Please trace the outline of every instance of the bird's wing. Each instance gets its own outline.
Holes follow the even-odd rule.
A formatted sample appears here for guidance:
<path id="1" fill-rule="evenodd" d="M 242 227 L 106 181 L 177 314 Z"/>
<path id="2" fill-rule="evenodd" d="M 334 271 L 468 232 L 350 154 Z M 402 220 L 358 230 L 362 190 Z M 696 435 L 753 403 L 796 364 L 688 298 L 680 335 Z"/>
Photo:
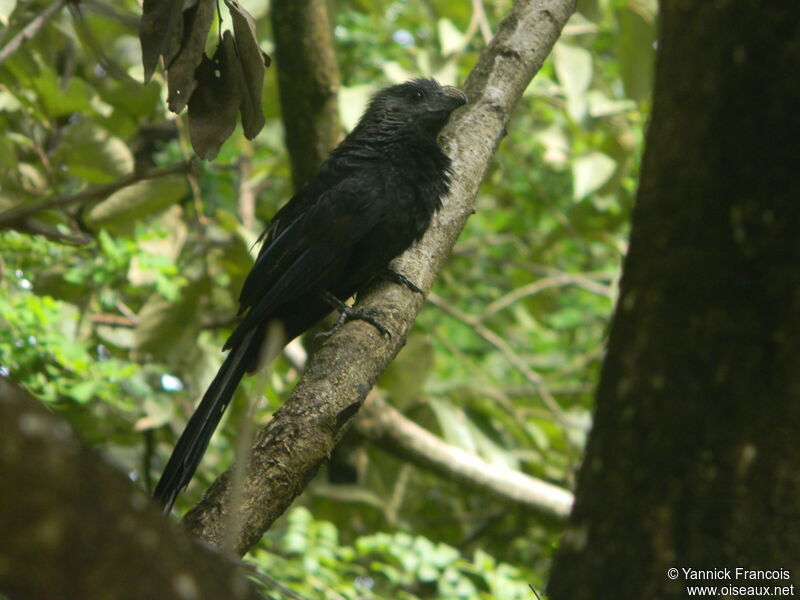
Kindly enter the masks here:
<path id="1" fill-rule="evenodd" d="M 366 176 L 345 178 L 323 193 L 313 204 L 295 196 L 292 201 L 306 202 L 305 210 L 290 209 L 278 211 L 264 240 L 264 245 L 244 284 L 240 297 L 241 311 L 246 313 L 238 329 L 245 331 L 264 322 L 277 307 L 315 290 L 326 291 L 348 259 L 353 246 L 380 221 L 382 207 L 376 196 L 380 191 L 377 185 Z M 288 214 L 293 220 L 285 219 Z"/>

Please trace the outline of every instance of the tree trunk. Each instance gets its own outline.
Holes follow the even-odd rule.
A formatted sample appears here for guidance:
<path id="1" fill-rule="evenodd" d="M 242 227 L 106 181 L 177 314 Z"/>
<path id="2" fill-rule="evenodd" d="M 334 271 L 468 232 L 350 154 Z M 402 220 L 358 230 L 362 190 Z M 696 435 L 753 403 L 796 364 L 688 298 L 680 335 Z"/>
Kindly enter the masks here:
<path id="1" fill-rule="evenodd" d="M 8 379 L 0 378 L 0 598 L 25 599 L 183 600 L 190 598 L 197 600 L 260 600 L 260 596 L 230 558 L 196 542 L 167 519 L 149 498 L 127 477 L 82 444 L 66 422 Z"/>
<path id="2" fill-rule="evenodd" d="M 800 303 L 800 2 L 785 2 L 664 0 L 661 4 L 661 25 L 652 116 L 630 244 L 597 399 L 595 423 L 579 479 L 574 512 L 552 572 L 548 595 L 552 600 L 602 598 L 685 598 L 692 581 L 683 569 L 728 569 L 731 580 L 693 581 L 701 585 L 770 586 L 770 596 L 779 595 L 772 588 L 800 583 Z M 779 579 L 751 581 L 743 578 L 736 568 L 776 571 Z M 675 580 L 667 575 L 670 568 L 679 569 Z"/>
<path id="3" fill-rule="evenodd" d="M 340 140 L 342 133 L 338 112 L 339 73 L 333 46 L 326 0 L 272 0 L 271 12 L 281 107 L 286 142 L 291 164 L 293 182 L 296 190 L 315 174 L 320 164 Z"/>

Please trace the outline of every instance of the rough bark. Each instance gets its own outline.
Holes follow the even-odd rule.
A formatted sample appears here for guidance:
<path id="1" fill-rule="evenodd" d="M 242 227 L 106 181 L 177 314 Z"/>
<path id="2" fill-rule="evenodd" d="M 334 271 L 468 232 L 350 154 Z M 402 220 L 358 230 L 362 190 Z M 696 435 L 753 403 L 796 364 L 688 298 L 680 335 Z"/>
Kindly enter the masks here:
<path id="1" fill-rule="evenodd" d="M 317 351 L 291 397 L 256 438 L 240 505 L 242 529 L 236 537 L 235 550 L 244 554 L 308 483 L 341 436 L 380 373 L 399 351 L 424 299 L 403 286 L 383 282 L 359 299 L 359 307 L 380 309 L 382 322 L 392 335 L 384 338 L 372 325 L 351 321 Z M 427 293 L 474 208 L 474 200 L 482 177 L 503 136 L 513 108 L 535 72 L 540 68 L 576 5 L 574 0 L 518 0 L 473 70 L 464 87 L 471 103 L 454 115 L 442 138 L 454 165 L 454 184 L 448 197 L 423 240 L 399 259 L 397 267 Z M 183 522 L 193 534 L 216 545 L 223 540 L 230 474 L 229 470 L 214 483 L 199 504 L 187 514 Z"/>
<path id="2" fill-rule="evenodd" d="M 338 111 L 339 74 L 334 52 L 327 9 L 327 0 L 272 0 L 271 13 L 281 108 L 287 149 L 290 157 L 293 183 L 296 189 L 313 176 L 321 163 L 340 140 L 342 132 Z"/>
<path id="3" fill-rule="evenodd" d="M 414 465 L 427 469 L 477 492 L 491 496 L 502 503 L 514 505 L 539 517 L 562 521 L 569 515 L 573 500 L 572 494 L 568 491 L 515 470 L 486 462 L 477 456 L 458 447 L 448 444 L 402 415 L 381 398 L 372 395 L 367 398 L 354 423 L 355 430 L 373 443 L 397 457 L 404 458 Z"/>
<path id="4" fill-rule="evenodd" d="M 681 569 L 730 569 L 732 581 L 700 581 L 695 583 L 743 586 L 800 585 L 800 369 L 800 116 L 800 3 L 763 3 L 741 0 L 723 2 L 665 1 L 661 5 L 661 27 L 652 113 L 630 243 L 598 393 L 595 422 L 578 482 L 575 508 L 552 573 L 548 594 L 551 600 L 613 598 L 685 598 L 690 582 Z M 736 578 L 735 568 L 789 571 L 791 579 L 749 581 Z M 676 580 L 667 576 L 670 568 L 680 569 Z"/>
<path id="5" fill-rule="evenodd" d="M 101 598 L 111 600 L 154 598 L 169 600 L 234 598 L 254 600 L 260 598 L 230 559 L 200 545 L 164 517 L 145 494 L 124 475 L 81 444 L 69 426 L 8 379 L 0 378 L 0 480 L 3 484 L 0 505 L 0 592 L 12 598 Z"/>

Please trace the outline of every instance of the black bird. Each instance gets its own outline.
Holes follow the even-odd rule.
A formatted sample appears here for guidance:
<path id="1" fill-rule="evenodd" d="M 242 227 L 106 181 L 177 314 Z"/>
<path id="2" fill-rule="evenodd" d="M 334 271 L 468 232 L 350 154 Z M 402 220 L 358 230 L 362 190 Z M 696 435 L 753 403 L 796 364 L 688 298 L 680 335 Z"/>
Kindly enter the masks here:
<path id="1" fill-rule="evenodd" d="M 186 426 L 153 494 L 168 513 L 181 489 L 188 484 L 243 374 L 257 368 L 268 322 L 279 321 L 288 341 L 303 333 L 336 308 L 342 313 L 337 326 L 349 318 L 366 319 L 386 334 L 382 325 L 371 316 L 350 310 L 342 303 L 387 271 L 390 262 L 422 237 L 449 187 L 451 162 L 436 140 L 452 111 L 468 102 L 465 93 L 451 86 L 442 86 L 432 79 L 417 79 L 376 92 L 362 118 L 311 179 L 275 215 L 261 237 L 260 253 L 244 284 L 239 300 L 241 320 L 223 348 L 231 350 Z M 395 279 L 417 291 L 416 286 L 397 273 Z"/>

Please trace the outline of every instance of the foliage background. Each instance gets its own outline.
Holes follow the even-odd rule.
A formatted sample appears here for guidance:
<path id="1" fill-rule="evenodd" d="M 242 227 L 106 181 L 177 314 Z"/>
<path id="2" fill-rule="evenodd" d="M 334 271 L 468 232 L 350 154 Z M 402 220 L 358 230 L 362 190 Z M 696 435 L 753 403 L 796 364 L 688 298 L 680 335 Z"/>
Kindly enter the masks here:
<path id="1" fill-rule="evenodd" d="M 79 18 L 65 8 L 0 67 L 0 352 L 0 373 L 12 376 L 73 423 L 81 435 L 148 489 L 159 472 L 193 405 L 213 375 L 260 228 L 292 192 L 273 69 L 268 70 L 263 96 L 268 125 L 252 143 L 237 130 L 213 163 L 197 163 L 194 172 L 143 180 L 141 174 L 182 164 L 190 155 L 185 119 L 166 112 L 162 73 L 144 87 L 136 29 L 141 8 L 134 2 L 83 1 Z M 480 192 L 478 207 L 400 356 L 379 381 L 379 392 L 410 417 L 449 443 L 570 489 L 591 418 L 592 397 L 625 242 L 649 101 L 656 4 L 645 0 L 583 1 L 548 63 L 527 90 Z M 298 593 L 317 598 L 530 598 L 527 582 L 542 587 L 561 525 L 543 522 L 397 460 L 351 435 L 288 513 L 248 558 Z M 511 2 L 349 0 L 330 4 L 343 87 L 339 95 L 343 124 L 351 127 L 372 90 L 412 76 L 434 75 L 444 83 L 461 83 Z M 238 416 L 235 405 L 178 508 L 187 508 L 230 461 Z M 277 363 L 258 417 L 264 423 L 298 381 L 298 366 L 283 357 Z M 0 48 L 47 4 L 42 1 L 2 0 Z M 272 49 L 267 4 L 256 0 L 241 2 L 256 18 L 263 49 Z M 12 220 L 8 212 L 51 199 L 74 197 L 71 203 Z M 138 181 L 109 195 L 83 193 L 127 178 Z M 310 335 L 301 342 L 310 351 L 315 343 Z"/>

